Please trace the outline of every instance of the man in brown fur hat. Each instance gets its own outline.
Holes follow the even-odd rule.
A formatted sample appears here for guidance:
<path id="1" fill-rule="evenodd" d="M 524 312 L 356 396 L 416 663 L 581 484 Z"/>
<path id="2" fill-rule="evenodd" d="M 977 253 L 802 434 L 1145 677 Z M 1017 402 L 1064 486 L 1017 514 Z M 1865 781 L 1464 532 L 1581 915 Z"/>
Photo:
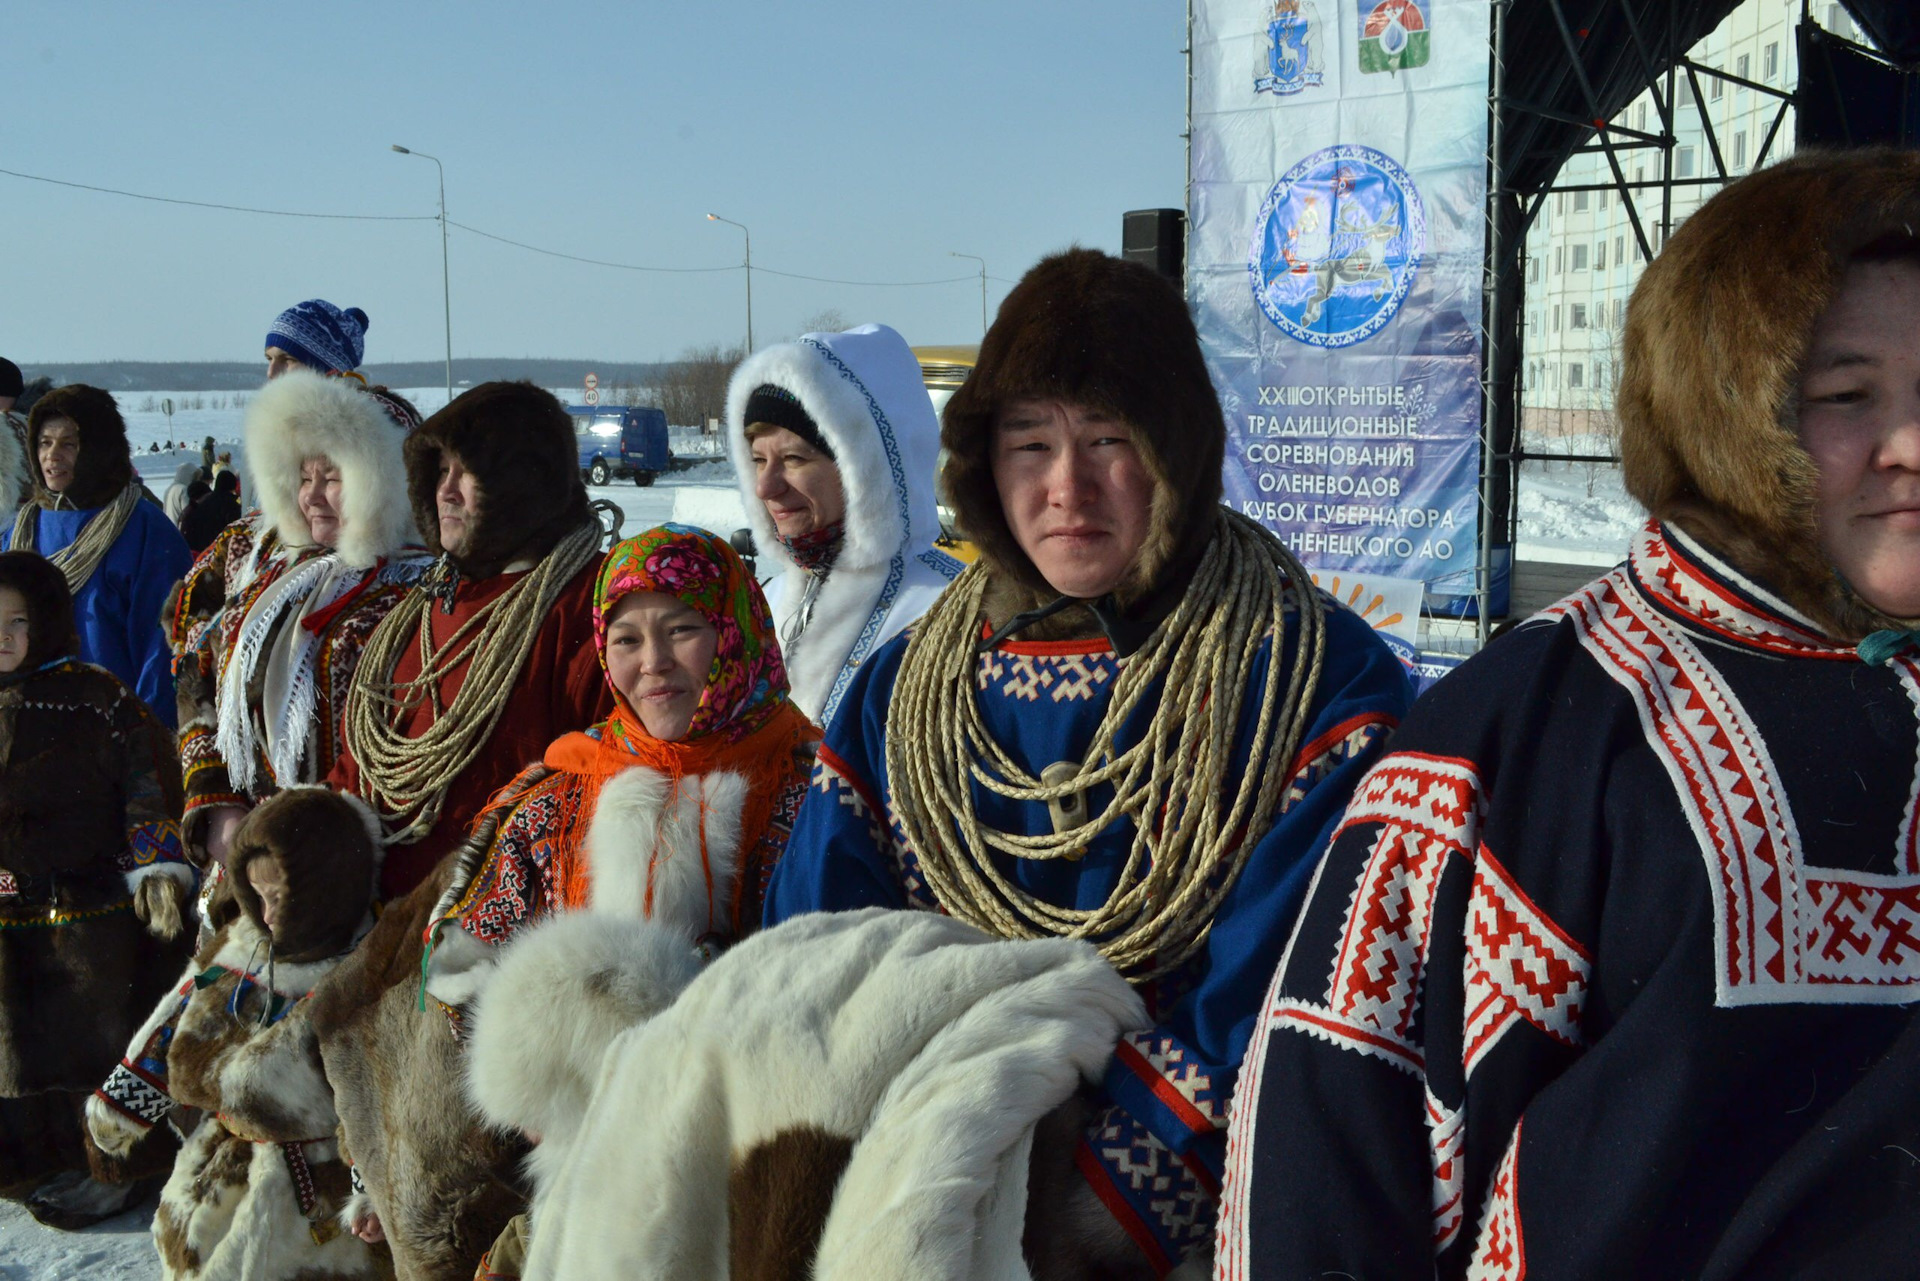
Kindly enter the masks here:
<path id="1" fill-rule="evenodd" d="M 945 409 L 946 481 L 963 527 L 983 553 L 913 628 L 862 664 L 821 747 L 815 782 L 769 890 L 768 924 L 807 912 L 877 906 L 943 911 L 1003 937 L 1087 937 L 1143 995 L 1154 1025 L 1121 1039 L 1097 1092 L 1038 1131 L 1026 1240 L 1036 1276 L 1159 1275 L 1183 1264 L 1204 1276 L 1224 1147 L 1225 1106 L 1268 978 L 1339 812 L 1408 702 L 1400 666 L 1362 620 L 1319 596 L 1275 538 L 1220 505 L 1225 424 L 1183 299 L 1150 269 L 1077 249 L 1040 262 L 1007 297 L 970 378 Z"/>
<path id="2" fill-rule="evenodd" d="M 406 443 L 408 486 L 419 529 L 441 561 L 426 581 L 385 619 L 368 641 L 345 710 L 342 757 L 329 781 L 375 806 L 392 841 L 382 872 L 383 898 L 412 890 L 459 841 L 487 799 L 561 735 L 601 720 L 611 707 L 594 648 L 591 599 L 602 534 L 580 480 L 571 419 L 552 394 L 526 383 L 494 382 L 475 387 L 428 420 Z"/>
<path id="3" fill-rule="evenodd" d="M 1627 487 L 1651 512 L 1625 564 L 1503 637 L 1423 698 L 1346 813 L 1261 1020 L 1235 1102 L 1220 1275 L 1517 1278 L 1912 1276 L 1920 1247 L 1920 778 L 1920 154 L 1807 152 L 1732 184 L 1691 216 L 1644 275 L 1628 308 L 1619 410 Z"/>

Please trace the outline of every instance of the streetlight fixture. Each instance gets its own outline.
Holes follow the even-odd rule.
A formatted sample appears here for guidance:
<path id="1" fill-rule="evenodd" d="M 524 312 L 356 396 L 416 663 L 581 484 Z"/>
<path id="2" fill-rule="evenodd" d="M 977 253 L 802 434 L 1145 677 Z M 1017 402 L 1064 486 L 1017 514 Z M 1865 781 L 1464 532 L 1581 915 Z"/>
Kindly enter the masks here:
<path id="1" fill-rule="evenodd" d="M 754 349 L 753 340 L 751 286 L 751 251 L 750 232 L 745 225 L 710 212 L 705 215 L 708 220 L 735 226 L 742 230 L 745 242 L 746 303 L 747 307 L 747 351 L 750 355 Z"/>
<path id="2" fill-rule="evenodd" d="M 391 148 L 395 153 L 433 160 L 439 173 L 439 219 L 442 228 L 443 250 L 443 301 L 446 341 L 446 386 L 448 402 L 453 400 L 453 390 L 451 344 L 450 293 L 447 241 L 448 233 L 444 186 L 444 167 L 439 159 L 426 153 L 421 153 L 398 144 L 392 144 Z"/>
<path id="3" fill-rule="evenodd" d="M 980 256 L 950 251 L 950 256 L 974 260 L 980 264 L 980 272 L 982 331 L 983 337 L 988 327 L 987 310 L 987 264 L 985 259 Z"/>

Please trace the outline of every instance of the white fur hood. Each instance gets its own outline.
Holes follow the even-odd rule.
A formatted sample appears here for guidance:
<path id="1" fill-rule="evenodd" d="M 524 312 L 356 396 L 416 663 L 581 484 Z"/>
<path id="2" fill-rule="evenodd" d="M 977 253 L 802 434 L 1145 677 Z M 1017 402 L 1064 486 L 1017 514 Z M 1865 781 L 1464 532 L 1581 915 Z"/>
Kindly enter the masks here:
<path id="1" fill-rule="evenodd" d="M 758 556 L 783 577 L 773 602 L 796 704 L 824 726 L 831 717 L 846 683 L 845 673 L 919 616 L 962 566 L 934 546 L 940 532 L 934 483 L 939 450 L 939 428 L 918 362 L 900 334 L 884 325 L 870 324 L 842 333 L 812 334 L 756 352 L 739 366 L 730 383 L 727 407 L 727 438 Z M 835 564 L 814 606 L 813 621 L 795 644 L 788 645 L 789 623 L 800 608 L 808 576 L 785 554 L 763 504 L 754 495 L 755 476 L 745 429 L 745 407 L 755 387 L 776 385 L 796 396 L 835 455 L 846 499 L 846 534 Z"/>
<path id="2" fill-rule="evenodd" d="M 403 448 L 406 431 L 387 414 L 378 400 L 350 379 L 324 377 L 307 370 L 294 370 L 267 383 L 249 402 L 244 425 L 246 451 L 265 523 L 290 547 L 309 543 L 307 525 L 297 506 L 302 461 L 322 454 L 341 469 L 343 530 L 336 552 L 344 564 L 364 568 L 406 546 L 420 544 L 407 491 Z"/>

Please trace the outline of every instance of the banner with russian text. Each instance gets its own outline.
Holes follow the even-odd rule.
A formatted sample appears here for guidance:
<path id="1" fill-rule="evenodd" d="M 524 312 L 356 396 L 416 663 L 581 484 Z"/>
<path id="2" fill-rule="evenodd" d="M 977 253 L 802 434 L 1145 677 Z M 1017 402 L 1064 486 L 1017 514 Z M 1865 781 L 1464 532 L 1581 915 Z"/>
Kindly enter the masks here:
<path id="1" fill-rule="evenodd" d="M 1476 589 L 1480 382 L 1489 0 L 1193 0 L 1188 293 L 1229 427 L 1225 501 L 1273 528 L 1310 567 L 1420 580 L 1433 594 L 1468 595 Z"/>

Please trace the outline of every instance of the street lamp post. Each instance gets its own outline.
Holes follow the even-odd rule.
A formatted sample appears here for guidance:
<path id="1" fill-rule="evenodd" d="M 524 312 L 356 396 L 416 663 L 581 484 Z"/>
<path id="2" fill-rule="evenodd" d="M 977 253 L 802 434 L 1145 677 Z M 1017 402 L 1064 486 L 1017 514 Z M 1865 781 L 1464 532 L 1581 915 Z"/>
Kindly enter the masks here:
<path id="1" fill-rule="evenodd" d="M 448 403 L 453 399 L 453 385 L 451 359 L 450 285 L 447 247 L 448 231 L 444 186 L 444 167 L 439 159 L 426 153 L 421 153 L 398 144 L 392 144 L 392 150 L 397 153 L 433 160 L 439 173 L 439 219 L 442 228 L 443 250 L 443 302 L 446 342 L 446 386 Z"/>
<path id="2" fill-rule="evenodd" d="M 980 264 L 980 272 L 982 330 L 983 338 L 988 326 L 987 309 L 987 267 L 986 260 L 980 256 L 950 251 L 950 256 L 974 260 Z"/>
<path id="3" fill-rule="evenodd" d="M 754 349 L 753 340 L 751 284 L 751 249 L 750 232 L 745 225 L 709 212 L 705 215 L 708 220 L 735 226 L 742 230 L 745 238 L 745 263 L 747 319 L 747 350 L 750 355 Z"/>

